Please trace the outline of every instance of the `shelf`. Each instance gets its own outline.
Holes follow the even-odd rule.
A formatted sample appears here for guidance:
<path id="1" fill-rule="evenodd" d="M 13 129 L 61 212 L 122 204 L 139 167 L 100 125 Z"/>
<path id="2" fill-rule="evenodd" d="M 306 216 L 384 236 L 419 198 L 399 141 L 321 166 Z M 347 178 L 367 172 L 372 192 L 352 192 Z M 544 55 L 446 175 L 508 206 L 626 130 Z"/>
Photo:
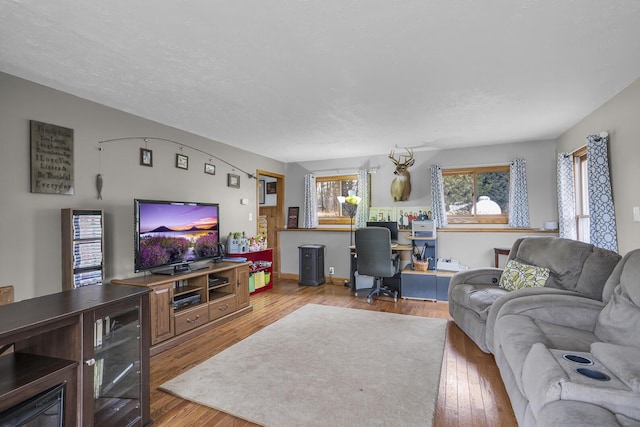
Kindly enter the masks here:
<path id="1" fill-rule="evenodd" d="M 96 400 L 95 426 L 129 426 L 133 425 L 141 419 L 139 415 L 140 401 L 136 399 L 109 398 L 100 398 Z"/>
<path id="2" fill-rule="evenodd" d="M 226 297 L 230 295 L 233 295 L 233 293 L 229 292 L 222 292 L 210 291 L 209 295 L 209 299 L 210 303 L 211 301 Z"/>
<path id="3" fill-rule="evenodd" d="M 55 375 L 64 370 L 74 368 L 78 363 L 74 361 L 22 353 L 13 353 L 0 357 L 0 386 L 0 400 L 8 399 L 13 393 L 16 393 L 30 385 L 41 381 L 45 378 Z"/>
<path id="4" fill-rule="evenodd" d="M 191 286 L 187 285 L 180 287 L 174 288 L 174 294 L 173 292 L 174 297 L 175 297 L 191 293 L 195 293 L 205 288 L 198 286 Z"/>
<path id="5" fill-rule="evenodd" d="M 224 287 L 229 285 L 230 282 L 227 281 L 227 282 L 217 284 L 208 286 L 208 290 L 210 291 Z"/>

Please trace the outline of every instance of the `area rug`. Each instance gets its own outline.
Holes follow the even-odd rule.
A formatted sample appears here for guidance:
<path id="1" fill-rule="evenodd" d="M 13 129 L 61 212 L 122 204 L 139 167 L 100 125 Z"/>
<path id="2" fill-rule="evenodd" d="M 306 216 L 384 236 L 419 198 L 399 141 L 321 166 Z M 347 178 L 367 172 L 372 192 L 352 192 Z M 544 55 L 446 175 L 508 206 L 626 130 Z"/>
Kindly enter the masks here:
<path id="1" fill-rule="evenodd" d="M 437 398 L 446 327 L 446 320 L 313 304 L 308 304 L 162 385 L 161 390 L 261 425 L 274 427 L 299 426 L 431 426 Z"/>

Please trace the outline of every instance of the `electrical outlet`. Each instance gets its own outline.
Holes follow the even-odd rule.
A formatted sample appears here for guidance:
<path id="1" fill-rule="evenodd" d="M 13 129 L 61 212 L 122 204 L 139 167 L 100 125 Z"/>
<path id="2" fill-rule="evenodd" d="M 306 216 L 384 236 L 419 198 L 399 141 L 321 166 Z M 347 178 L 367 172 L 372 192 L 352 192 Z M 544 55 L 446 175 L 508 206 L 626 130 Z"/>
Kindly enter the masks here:
<path id="1" fill-rule="evenodd" d="M 329 274 L 332 275 L 335 273 L 334 267 L 329 267 Z"/>

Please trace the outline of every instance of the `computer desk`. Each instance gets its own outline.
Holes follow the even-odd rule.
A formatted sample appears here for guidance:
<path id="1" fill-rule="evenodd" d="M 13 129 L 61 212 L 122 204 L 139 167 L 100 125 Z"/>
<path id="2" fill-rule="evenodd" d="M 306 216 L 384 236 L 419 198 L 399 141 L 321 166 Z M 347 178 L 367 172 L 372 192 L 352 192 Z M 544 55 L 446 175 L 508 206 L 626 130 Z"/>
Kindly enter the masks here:
<path id="1" fill-rule="evenodd" d="M 399 244 L 392 247 L 392 252 L 400 253 L 400 272 L 392 278 L 386 280 L 389 287 L 399 290 L 403 299 L 411 299 L 437 301 L 447 301 L 449 284 L 450 278 L 456 273 L 449 271 L 438 271 L 434 270 L 418 271 L 406 266 L 411 264 L 411 258 L 413 249 L 413 245 L 405 245 Z M 351 266 L 350 284 L 352 291 L 355 286 L 354 275 L 357 268 L 357 260 L 355 256 L 355 245 L 349 246 L 351 259 Z"/>
<path id="2" fill-rule="evenodd" d="M 400 253 L 400 270 L 401 272 L 405 265 L 411 263 L 411 254 L 413 250 L 412 245 L 400 244 L 392 245 L 392 253 Z M 354 290 L 355 282 L 354 276 L 357 269 L 357 261 L 355 245 L 349 246 L 350 254 L 350 281 L 349 286 Z M 400 272 L 396 276 L 393 281 L 398 283 L 393 283 L 391 287 L 399 289 L 400 283 Z M 403 261 L 405 262 L 403 266 Z"/>

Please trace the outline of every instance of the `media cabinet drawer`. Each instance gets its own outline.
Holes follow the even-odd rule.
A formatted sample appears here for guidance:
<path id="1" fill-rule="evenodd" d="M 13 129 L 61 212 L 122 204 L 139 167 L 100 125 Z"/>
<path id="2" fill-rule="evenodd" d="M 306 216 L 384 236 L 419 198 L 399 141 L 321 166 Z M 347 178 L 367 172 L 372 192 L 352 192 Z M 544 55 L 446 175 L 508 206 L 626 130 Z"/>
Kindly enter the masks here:
<path id="1" fill-rule="evenodd" d="M 209 316 L 211 320 L 224 316 L 228 314 L 237 310 L 237 300 L 235 295 L 232 294 L 218 299 L 214 301 L 209 303 Z"/>
<path id="2" fill-rule="evenodd" d="M 208 312 L 208 307 L 204 304 L 191 309 L 185 310 L 175 314 L 175 333 L 177 335 L 207 323 L 209 321 Z"/>

